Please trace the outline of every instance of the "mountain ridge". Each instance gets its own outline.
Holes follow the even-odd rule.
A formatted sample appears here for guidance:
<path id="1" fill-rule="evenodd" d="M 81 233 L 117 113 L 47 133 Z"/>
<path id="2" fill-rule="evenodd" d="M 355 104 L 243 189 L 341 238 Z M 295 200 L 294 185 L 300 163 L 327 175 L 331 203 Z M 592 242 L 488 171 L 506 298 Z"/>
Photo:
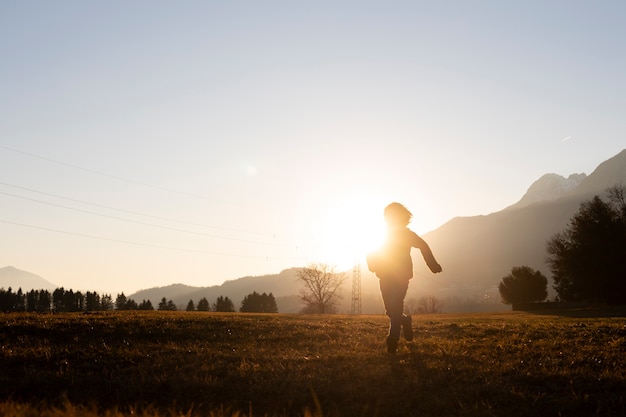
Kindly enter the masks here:
<path id="1" fill-rule="evenodd" d="M 11 287 L 12 291 L 17 291 L 20 287 L 23 293 L 32 290 L 46 290 L 51 291 L 57 288 L 57 285 L 48 281 L 36 274 L 18 269 L 12 266 L 8 266 L 0 268 L 0 288 L 7 290 Z"/>
<path id="2" fill-rule="evenodd" d="M 554 173 L 549 173 L 543 175 L 530 186 L 522 198 L 516 203 L 504 209 L 507 210 L 528 206 L 535 203 L 549 201 L 557 199 L 563 196 L 580 185 L 583 180 L 588 176 L 584 173 L 578 173 L 570 174 L 567 178 Z"/>

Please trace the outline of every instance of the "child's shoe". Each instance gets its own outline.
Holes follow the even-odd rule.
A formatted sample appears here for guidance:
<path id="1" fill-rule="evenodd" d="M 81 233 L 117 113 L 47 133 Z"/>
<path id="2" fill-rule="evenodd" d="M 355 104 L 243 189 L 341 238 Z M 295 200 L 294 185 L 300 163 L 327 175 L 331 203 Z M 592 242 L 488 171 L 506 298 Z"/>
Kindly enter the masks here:
<path id="1" fill-rule="evenodd" d="M 388 336 L 386 340 L 387 350 L 387 352 L 391 354 L 395 354 L 397 350 L 398 341 Z"/>

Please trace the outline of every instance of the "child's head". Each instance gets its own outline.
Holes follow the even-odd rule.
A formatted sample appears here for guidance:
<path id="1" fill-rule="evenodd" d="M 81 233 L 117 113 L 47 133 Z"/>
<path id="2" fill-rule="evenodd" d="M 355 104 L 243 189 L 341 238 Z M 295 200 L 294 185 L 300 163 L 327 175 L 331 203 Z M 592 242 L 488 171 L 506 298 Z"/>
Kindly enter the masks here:
<path id="1" fill-rule="evenodd" d="M 403 227 L 408 225 L 410 222 L 412 217 L 412 213 L 403 205 L 397 202 L 393 202 L 387 206 L 384 210 L 384 216 L 386 223 L 390 226 L 399 226 Z"/>

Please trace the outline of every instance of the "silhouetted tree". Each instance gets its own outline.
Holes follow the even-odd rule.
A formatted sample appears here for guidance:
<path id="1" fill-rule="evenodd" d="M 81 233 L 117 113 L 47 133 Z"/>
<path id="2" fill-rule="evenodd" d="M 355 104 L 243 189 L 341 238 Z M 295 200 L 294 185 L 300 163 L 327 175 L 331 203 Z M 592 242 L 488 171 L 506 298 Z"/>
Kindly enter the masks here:
<path id="1" fill-rule="evenodd" d="M 26 298 L 26 311 L 31 312 L 35 312 L 37 311 L 37 307 L 39 296 L 39 292 L 35 290 L 32 290 L 27 293 Z"/>
<path id="2" fill-rule="evenodd" d="M 150 300 L 146 300 L 144 299 L 138 306 L 137 310 L 143 310 L 145 311 L 154 310 L 154 308 Z"/>
<path id="3" fill-rule="evenodd" d="M 254 292 L 244 297 L 240 307 L 240 312 L 248 312 L 271 313 L 277 313 L 278 310 L 275 299 L 272 293 L 268 294 L 264 293 L 260 294 L 255 291 Z"/>
<path id="4" fill-rule="evenodd" d="M 209 301 L 205 298 L 207 297 L 202 297 L 199 301 L 197 306 L 197 310 L 200 311 L 208 311 L 210 310 L 210 306 Z"/>
<path id="5" fill-rule="evenodd" d="M 98 293 L 96 292 L 92 292 L 88 291 L 85 295 L 85 307 L 86 311 L 97 311 L 101 309 L 100 297 Z"/>
<path id="6" fill-rule="evenodd" d="M 609 199 L 614 206 L 619 212 L 622 220 L 626 220 L 626 187 L 621 183 L 618 185 L 614 186 L 607 189 L 607 194 Z"/>
<path id="7" fill-rule="evenodd" d="M 123 292 L 122 293 L 117 295 L 115 303 L 115 309 L 118 310 L 137 310 L 138 306 L 136 302 L 132 299 L 126 297 Z"/>
<path id="8" fill-rule="evenodd" d="M 234 312 L 235 310 L 233 302 L 227 297 L 219 296 L 216 301 L 213 305 L 213 311 L 218 312 Z"/>
<path id="9" fill-rule="evenodd" d="M 110 294 L 103 294 L 101 297 L 101 310 L 106 311 L 108 311 L 113 310 L 114 304 L 112 297 Z"/>
<path id="10" fill-rule="evenodd" d="M 626 303 L 626 240 L 626 205 L 624 201 L 624 187 L 620 185 L 608 189 L 609 203 L 596 196 L 592 200 L 582 203 L 577 214 L 573 216 L 567 228 L 550 239 L 547 244 L 547 261 L 550 266 L 554 282 L 554 288 L 562 301 L 597 301 L 618 304 Z"/>
<path id="11" fill-rule="evenodd" d="M 277 305 L 276 300 L 272 293 L 267 294 L 264 292 L 261 296 L 261 306 L 262 312 L 267 313 L 278 313 L 278 309 Z"/>
<path id="12" fill-rule="evenodd" d="M 73 312 L 82 311 L 84 304 L 84 298 L 80 292 L 75 292 L 71 289 L 64 292 L 63 297 L 63 301 L 64 311 L 69 312 Z"/>
<path id="13" fill-rule="evenodd" d="M 37 312 L 49 312 L 51 308 L 52 297 L 49 291 L 47 290 L 40 290 L 39 293 L 39 297 L 37 303 Z"/>
<path id="14" fill-rule="evenodd" d="M 15 301 L 11 286 L 8 290 L 0 289 L 0 311 L 7 313 L 14 311 L 15 305 Z"/>
<path id="15" fill-rule="evenodd" d="M 187 305 L 186 310 L 187 311 L 193 311 L 195 310 L 195 306 L 193 301 L 194 300 L 190 299 Z"/>
<path id="16" fill-rule="evenodd" d="M 172 300 L 167 300 L 164 296 L 161 301 L 158 305 L 158 310 L 167 311 L 173 311 L 177 310 L 177 308 L 175 304 L 174 304 Z"/>
<path id="17" fill-rule="evenodd" d="M 138 309 L 138 305 L 136 301 L 130 298 L 128 298 L 126 304 L 126 310 L 136 310 Z"/>
<path id="18" fill-rule="evenodd" d="M 17 292 L 14 292 L 10 286 L 7 290 L 0 288 L 0 312 L 46 312 L 50 312 L 51 298 L 50 293 L 46 290 L 31 290 L 25 294 L 19 287 Z"/>
<path id="19" fill-rule="evenodd" d="M 299 295 L 301 303 L 306 305 L 303 311 L 317 313 L 331 313 L 335 312 L 335 304 L 340 297 L 338 291 L 345 279 L 344 273 L 335 273 L 334 268 L 324 264 L 317 264 L 313 263 L 302 269 L 298 272 L 298 280 L 302 281 L 304 286 Z"/>
<path id="20" fill-rule="evenodd" d="M 14 311 L 21 312 L 22 312 L 26 311 L 26 303 L 25 296 L 22 291 L 21 287 L 19 287 L 17 292 L 15 296 L 15 307 Z"/>
<path id="21" fill-rule="evenodd" d="M 510 274 L 502 278 L 502 280 L 499 285 L 499 289 L 501 300 L 504 304 L 513 304 L 513 305 L 537 302 L 541 302 L 547 298 L 547 279 L 542 273 L 527 266 L 521 266 L 519 267 L 513 267 Z"/>
<path id="22" fill-rule="evenodd" d="M 61 312 L 65 311 L 64 299 L 64 295 L 65 291 L 63 287 L 59 287 L 54 290 L 52 294 L 52 301 L 53 311 L 57 312 Z"/>
<path id="23" fill-rule="evenodd" d="M 52 296 L 52 300 L 53 310 L 56 312 L 74 312 L 83 311 L 85 307 L 85 298 L 81 292 L 76 292 L 70 289 L 66 291 L 62 286 L 53 291 Z"/>
<path id="24" fill-rule="evenodd" d="M 127 299 L 123 292 L 119 294 L 118 294 L 115 301 L 115 309 L 118 310 L 126 310 Z"/>
<path id="25" fill-rule="evenodd" d="M 85 307 L 85 296 L 79 291 L 78 291 L 74 294 L 75 300 L 76 311 L 84 311 Z"/>

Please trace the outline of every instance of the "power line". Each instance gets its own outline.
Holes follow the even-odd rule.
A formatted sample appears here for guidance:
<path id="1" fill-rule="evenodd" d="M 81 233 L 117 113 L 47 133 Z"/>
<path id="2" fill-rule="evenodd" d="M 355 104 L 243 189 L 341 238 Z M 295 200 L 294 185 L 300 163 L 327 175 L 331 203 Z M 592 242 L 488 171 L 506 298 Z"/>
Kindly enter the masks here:
<path id="1" fill-rule="evenodd" d="M 70 168 L 75 169 L 124 182 L 145 187 L 180 195 L 183 195 L 207 201 L 209 199 L 205 196 L 183 191 L 171 189 L 125 177 L 100 171 L 55 159 L 25 151 L 2 145 L 0 145 L 0 149 L 1 149 L 35 158 Z M 220 201 L 213 199 L 210 201 L 229 205 L 250 208 L 250 206 L 240 203 L 225 201 Z"/>
<path id="2" fill-rule="evenodd" d="M 273 233 L 267 233 L 207 225 L 147 214 L 100 204 L 97 204 L 16 185 L 0 182 L 3 185 L 64 200 L 125 213 L 178 223 L 239 233 L 270 237 L 274 240 L 288 236 L 292 243 L 261 242 L 245 239 L 216 235 L 147 223 L 70 207 L 35 199 L 2 192 L 0 194 L 66 209 L 137 224 L 168 230 L 222 239 L 232 240 L 263 245 L 293 247 L 297 250 L 309 247 L 305 242 L 314 239 L 315 235 L 288 235 Z M 24 155 L 71 168 L 129 183 L 177 194 L 186 195 L 206 200 L 206 196 L 201 196 L 191 193 L 174 190 L 100 171 L 25 151 L 6 146 L 0 144 L 0 149 Z M 298 241 L 293 238 L 303 239 Z"/>
<path id="3" fill-rule="evenodd" d="M 147 183 L 100 171 L 89 168 L 83 167 L 69 163 L 50 158 L 32 153 L 1 145 L 0 148 L 6 150 L 42 160 L 64 166 L 105 177 L 111 178 L 120 181 L 168 192 L 178 194 L 190 196 L 202 199 L 206 199 L 206 197 L 201 196 L 191 193 L 174 190 Z"/>
<path id="4" fill-rule="evenodd" d="M 264 245 L 277 246 L 287 246 L 289 245 L 267 242 L 260 242 L 249 240 L 231 237 L 210 234 L 199 232 L 164 226 L 122 218 L 120 217 L 103 214 L 66 206 L 26 197 L 0 191 L 0 194 L 51 206 L 88 214 L 108 218 L 135 224 L 153 227 L 166 230 L 190 234 L 214 238 Z"/>
<path id="5" fill-rule="evenodd" d="M 167 192 L 189 196 L 204 200 L 209 200 L 204 196 L 162 187 L 128 178 L 80 166 L 29 152 L 24 151 L 3 145 L 0 145 L 1 149 L 54 163 L 60 165 L 110 178 L 120 181 L 143 186 Z M 201 224 L 163 217 L 150 215 L 88 202 L 52 194 L 6 183 L 0 182 L 0 184 L 50 196 L 80 203 L 99 207 L 122 212 L 169 221 L 217 229 L 242 233 L 270 236 L 274 238 L 283 236 L 283 234 L 269 233 L 249 231 Z M 221 201 L 221 203 L 249 208 L 249 206 L 239 203 Z M 302 236 L 290 235 L 294 237 L 308 238 L 311 236 Z"/>
<path id="6" fill-rule="evenodd" d="M 4 192 L 0 192 L 0 194 L 29 201 L 83 213 L 146 226 L 172 231 L 214 238 L 244 242 L 268 246 L 290 247 L 298 251 L 303 248 L 310 250 L 309 245 L 295 242 L 295 237 L 308 240 L 313 239 L 315 235 L 287 235 L 272 233 L 267 233 L 208 225 L 143 213 L 85 201 L 3 182 L 0 182 L 1 185 L 72 202 L 124 213 L 171 222 L 238 233 L 276 238 L 288 236 L 292 243 L 281 244 L 274 242 L 263 242 L 199 232 L 133 220 L 86 210 Z M 252 258 L 306 260 L 308 256 L 282 256 L 250 255 L 214 252 L 202 250 L 172 247 L 105 237 L 82 233 L 73 232 L 0 219 L 0 223 L 50 232 L 79 237 L 160 249 L 220 256 Z M 201 196 L 191 193 L 170 189 L 77 165 L 5 146 L 0 144 L 1 149 L 71 168 L 129 183 L 180 195 L 185 195 L 201 199 L 207 200 L 206 196 Z"/>
<path id="7" fill-rule="evenodd" d="M 144 217 L 184 224 L 227 231 L 242 233 L 264 236 L 269 236 L 276 237 L 278 234 L 242 230 L 242 229 L 229 228 L 209 225 L 176 219 L 148 214 L 130 210 L 118 208 L 106 205 L 98 204 L 78 199 L 63 196 L 12 184 L 0 182 L 0 185 L 6 186 L 31 192 L 56 198 L 87 205 L 125 213 Z"/>
<path id="8" fill-rule="evenodd" d="M 63 234 L 80 237 L 118 243 L 162 249 L 175 251 L 195 253 L 199 253 L 207 255 L 236 257 L 255 258 L 278 259 L 303 259 L 303 257 L 281 257 L 261 255 L 252 255 L 234 254 L 213 252 L 201 250 L 181 248 L 137 242 L 130 241 L 87 234 L 72 232 L 45 227 L 9 221 L 0 219 L 0 223 L 8 224 L 28 228 Z"/>

